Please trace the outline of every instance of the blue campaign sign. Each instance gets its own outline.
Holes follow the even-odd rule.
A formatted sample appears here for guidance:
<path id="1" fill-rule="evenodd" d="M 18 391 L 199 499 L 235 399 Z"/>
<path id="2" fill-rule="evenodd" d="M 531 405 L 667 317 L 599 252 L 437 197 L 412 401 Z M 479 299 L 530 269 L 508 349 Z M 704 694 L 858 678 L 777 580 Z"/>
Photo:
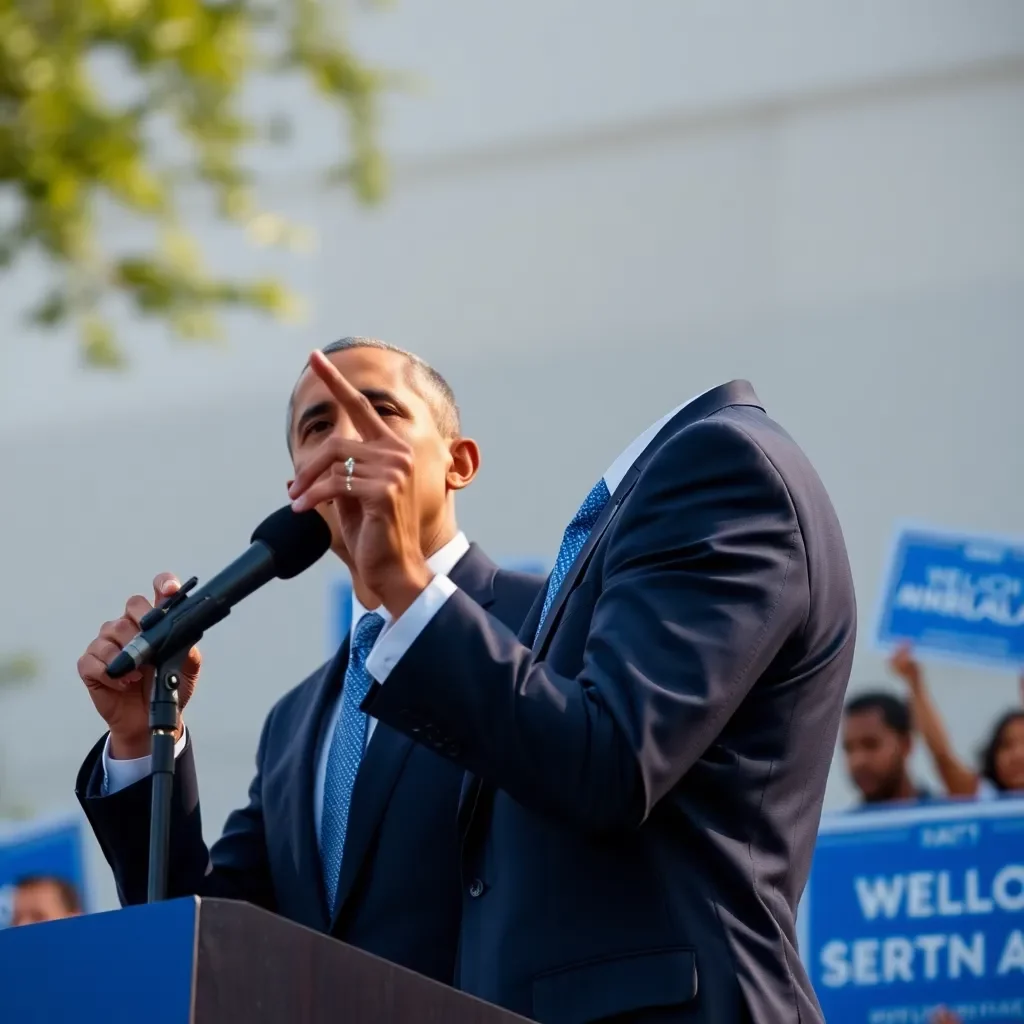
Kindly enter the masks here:
<path id="1" fill-rule="evenodd" d="M 349 579 L 337 581 L 332 587 L 330 599 L 330 628 L 329 633 L 330 653 L 334 653 L 347 636 L 351 628 L 352 608 L 352 588 Z M 546 575 L 550 568 L 536 559 L 503 560 L 501 567 L 507 570 L 542 575 Z"/>
<path id="2" fill-rule="evenodd" d="M 938 1005 L 955 1009 L 963 1020 L 1002 1024 L 1024 1021 L 1024 799 L 970 803 L 951 803 L 823 817 L 809 884 L 800 910 L 801 952 L 829 1024 L 927 1024 Z"/>
<path id="3" fill-rule="evenodd" d="M 949 533 L 918 528 L 903 528 L 897 535 L 881 600 L 876 635 L 880 647 L 889 648 L 903 640 L 932 656 L 1006 668 L 1015 673 L 1024 669 L 1024 540 Z"/>
<path id="4" fill-rule="evenodd" d="M 21 878 L 32 875 L 52 875 L 72 883 L 79 891 L 88 910 L 84 862 L 82 826 L 79 817 L 64 817 L 0 826 L 0 929 L 9 926 L 13 905 L 14 884 Z"/>
<path id="5" fill-rule="evenodd" d="M 14 1024 L 140 1024 L 188 1024 L 193 1020 L 192 1003 L 198 900 L 187 898 L 0 931 L 0 1020 Z"/>

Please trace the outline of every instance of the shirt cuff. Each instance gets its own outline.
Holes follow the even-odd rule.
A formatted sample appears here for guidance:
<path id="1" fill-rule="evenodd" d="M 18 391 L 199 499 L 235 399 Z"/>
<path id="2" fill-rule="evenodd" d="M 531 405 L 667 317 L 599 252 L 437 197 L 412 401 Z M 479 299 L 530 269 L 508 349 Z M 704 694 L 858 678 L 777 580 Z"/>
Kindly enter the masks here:
<path id="1" fill-rule="evenodd" d="M 111 795 L 130 786 L 151 774 L 151 755 L 136 759 L 113 759 L 109 754 L 110 738 L 108 734 L 102 753 L 102 761 L 104 777 L 103 788 L 103 795 Z M 177 760 L 185 748 L 187 738 L 187 730 L 183 726 L 182 735 L 175 745 L 174 755 Z"/>
<path id="2" fill-rule="evenodd" d="M 391 672 L 419 636 L 458 588 L 446 575 L 435 575 L 409 608 L 397 619 L 388 624 L 382 632 L 366 661 L 366 668 L 372 678 L 383 684 Z"/>

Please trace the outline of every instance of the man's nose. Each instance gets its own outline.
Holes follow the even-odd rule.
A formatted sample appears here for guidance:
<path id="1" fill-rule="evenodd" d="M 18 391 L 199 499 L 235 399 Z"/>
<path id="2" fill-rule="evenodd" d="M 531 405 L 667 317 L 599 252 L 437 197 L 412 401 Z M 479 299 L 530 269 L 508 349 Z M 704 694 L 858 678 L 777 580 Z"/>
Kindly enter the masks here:
<path id="1" fill-rule="evenodd" d="M 347 441 L 361 441 L 362 439 L 358 432 L 353 425 L 347 418 L 339 417 L 334 429 L 335 436 Z"/>

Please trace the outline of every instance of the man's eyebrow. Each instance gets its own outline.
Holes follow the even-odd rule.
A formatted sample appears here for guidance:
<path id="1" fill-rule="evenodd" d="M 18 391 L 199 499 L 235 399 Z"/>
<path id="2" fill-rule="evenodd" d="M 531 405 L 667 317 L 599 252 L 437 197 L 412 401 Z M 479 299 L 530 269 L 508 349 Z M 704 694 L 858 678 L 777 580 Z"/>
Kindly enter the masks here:
<path id="1" fill-rule="evenodd" d="M 335 407 L 335 403 L 328 401 L 321 401 L 307 407 L 300 415 L 294 428 L 297 435 L 301 432 L 304 426 L 311 421 L 322 417 L 329 416 L 333 413 Z"/>
<path id="2" fill-rule="evenodd" d="M 302 430 L 309 422 L 326 417 L 333 417 L 336 413 L 337 403 L 332 400 L 324 400 L 309 406 L 300 414 L 295 425 L 295 434 L 301 434 Z M 364 388 L 359 391 L 369 402 L 376 404 L 386 403 L 394 406 L 401 412 L 407 413 L 407 407 L 390 390 L 375 388 Z"/>
<path id="3" fill-rule="evenodd" d="M 401 409 L 405 410 L 405 405 L 396 397 L 394 393 L 386 389 L 364 388 L 359 392 L 372 403 L 389 403 Z"/>

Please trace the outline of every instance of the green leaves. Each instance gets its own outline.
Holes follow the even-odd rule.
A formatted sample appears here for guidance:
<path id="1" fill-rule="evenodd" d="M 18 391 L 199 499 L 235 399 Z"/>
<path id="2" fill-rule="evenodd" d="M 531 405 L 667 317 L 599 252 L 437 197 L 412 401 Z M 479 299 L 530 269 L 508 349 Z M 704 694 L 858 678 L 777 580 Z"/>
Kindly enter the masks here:
<path id="1" fill-rule="evenodd" d="M 78 325 L 86 359 L 96 366 L 118 366 L 123 358 L 103 312 L 108 299 L 119 294 L 141 313 L 163 319 L 178 335 L 191 338 L 217 337 L 217 309 L 242 305 L 286 320 L 298 316 L 302 305 L 277 282 L 227 279 L 204 269 L 200 255 L 178 216 L 178 189 L 197 182 L 210 193 L 220 217 L 239 226 L 256 244 L 302 246 L 302 233 L 274 215 L 258 209 L 245 160 L 247 147 L 257 139 L 280 143 L 291 136 L 290 120 L 275 110 L 264 124 L 243 112 L 242 94 L 254 76 L 275 73 L 304 76 L 347 125 L 349 138 L 327 180 L 348 183 L 366 203 L 381 199 L 386 187 L 385 165 L 375 142 L 376 99 L 390 81 L 355 58 L 339 34 L 338 12 L 325 0 L 281 0 L 261 6 L 251 0 L 0 0 L 0 190 L 17 198 L 14 222 L 0 225 L 0 267 L 10 265 L 29 249 L 43 252 L 54 265 L 58 285 L 33 310 L 33 323 L 48 328 L 70 320 Z M 156 229 L 159 241 L 151 251 L 123 253 L 97 230 L 97 209 L 109 202 Z M 162 166 L 150 142 L 155 121 L 175 126 L 190 155 L 186 168 Z M 97 74 L 98 65 L 112 60 L 122 69 L 123 96 Z"/>
<path id="2" fill-rule="evenodd" d="M 0 655 L 0 689 L 7 686 L 21 685 L 29 682 L 36 676 L 38 669 L 36 660 L 33 656 L 26 653 L 22 653 L 14 655 Z"/>

